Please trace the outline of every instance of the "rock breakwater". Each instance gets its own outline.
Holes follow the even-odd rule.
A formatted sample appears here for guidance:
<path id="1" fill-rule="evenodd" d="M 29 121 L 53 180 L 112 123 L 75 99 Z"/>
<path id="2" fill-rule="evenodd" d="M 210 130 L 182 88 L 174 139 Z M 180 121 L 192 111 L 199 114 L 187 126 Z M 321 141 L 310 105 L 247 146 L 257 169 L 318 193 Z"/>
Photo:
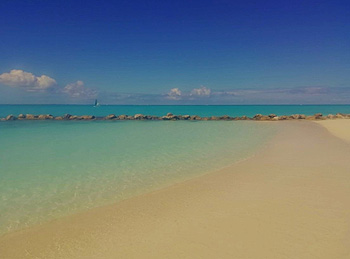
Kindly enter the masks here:
<path id="1" fill-rule="evenodd" d="M 200 121 L 235 121 L 240 120 L 263 121 L 271 121 L 294 120 L 315 120 L 350 119 L 350 114 L 336 113 L 338 114 L 330 114 L 325 116 L 321 113 L 317 113 L 313 115 L 308 116 L 303 114 L 298 114 L 277 116 L 276 114 L 262 115 L 264 114 L 257 114 L 252 117 L 245 116 L 237 117 L 227 116 L 229 115 L 203 117 L 196 115 L 175 115 L 171 113 L 167 113 L 166 115 L 162 116 L 145 115 L 141 114 L 129 115 L 118 115 L 112 114 L 102 117 L 96 117 L 92 115 L 85 115 L 79 116 L 75 115 L 65 114 L 61 116 L 54 116 L 50 114 L 41 114 L 37 115 L 29 114 L 20 114 L 17 116 L 10 114 L 3 118 L 0 118 L 0 121 L 30 120 L 50 120 L 81 121 L 104 120 L 111 121 L 134 120 L 138 120 L 175 121 L 179 120 Z"/>

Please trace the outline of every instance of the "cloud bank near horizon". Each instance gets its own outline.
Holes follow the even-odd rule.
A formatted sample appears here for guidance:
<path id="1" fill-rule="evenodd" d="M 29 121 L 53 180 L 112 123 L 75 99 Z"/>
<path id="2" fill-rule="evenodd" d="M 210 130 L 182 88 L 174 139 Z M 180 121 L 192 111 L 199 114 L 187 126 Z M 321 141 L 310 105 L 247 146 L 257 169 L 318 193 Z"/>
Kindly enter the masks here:
<path id="1" fill-rule="evenodd" d="M 57 84 L 56 80 L 46 75 L 36 76 L 34 74 L 20 70 L 13 69 L 8 73 L 4 73 L 0 75 L 0 83 L 1 83 L 8 86 L 15 87 L 19 87 L 24 89 L 27 91 L 41 91 L 46 90 L 52 87 Z"/>
<path id="2" fill-rule="evenodd" d="M 40 93 L 60 96 L 65 95 L 71 98 L 83 99 L 87 99 L 96 98 L 98 92 L 94 90 L 85 86 L 83 81 L 79 80 L 75 82 L 67 84 L 65 87 L 59 87 L 56 80 L 46 75 L 37 76 L 29 72 L 26 72 L 22 70 L 14 69 L 7 73 L 0 74 L 0 84 L 11 87 L 21 89 L 27 92 L 36 92 Z"/>
<path id="3" fill-rule="evenodd" d="M 288 88 L 283 87 L 275 88 L 235 88 L 223 90 L 212 89 L 206 86 L 202 86 L 187 90 L 183 90 L 178 87 L 172 88 L 166 93 L 157 94 L 149 93 L 131 93 L 109 92 L 98 91 L 88 87 L 80 80 L 68 84 L 63 87 L 58 84 L 56 80 L 46 75 L 37 76 L 31 73 L 20 70 L 14 69 L 7 73 L 0 74 L 0 84 L 8 87 L 23 90 L 23 95 L 38 94 L 41 104 L 46 100 L 56 103 L 90 103 L 92 99 L 98 98 L 101 103 L 110 104 L 214 104 L 218 105 L 223 104 L 323 104 L 350 104 L 350 87 L 342 86 L 331 87 L 327 86 L 311 86 Z"/>

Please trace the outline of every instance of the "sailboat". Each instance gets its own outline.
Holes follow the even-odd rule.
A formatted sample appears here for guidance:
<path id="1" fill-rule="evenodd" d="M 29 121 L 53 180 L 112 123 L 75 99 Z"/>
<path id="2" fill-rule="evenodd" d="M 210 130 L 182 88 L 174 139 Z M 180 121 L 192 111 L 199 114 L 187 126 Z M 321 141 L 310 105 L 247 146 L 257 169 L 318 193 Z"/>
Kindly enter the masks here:
<path id="1" fill-rule="evenodd" d="M 100 106 L 100 105 L 97 100 L 98 99 L 95 99 L 94 106 L 92 107 L 96 107 Z"/>

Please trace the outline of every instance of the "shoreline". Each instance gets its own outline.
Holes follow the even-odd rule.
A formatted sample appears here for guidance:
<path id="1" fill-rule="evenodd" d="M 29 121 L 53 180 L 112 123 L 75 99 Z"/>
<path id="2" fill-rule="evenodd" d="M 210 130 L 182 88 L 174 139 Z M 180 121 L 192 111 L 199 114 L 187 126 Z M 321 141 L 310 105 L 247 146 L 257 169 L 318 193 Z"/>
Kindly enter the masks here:
<path id="1" fill-rule="evenodd" d="M 348 231 L 350 212 L 349 163 L 350 145 L 330 135 L 327 130 L 315 123 L 299 121 L 282 123 L 283 130 L 263 150 L 252 157 L 216 172 L 211 173 L 152 192 L 125 200 L 119 203 L 94 209 L 0 237 L 0 252 L 7 258 L 114 258 L 180 258 L 262 258 L 346 258 L 350 251 L 347 245 L 350 241 Z"/>
<path id="2" fill-rule="evenodd" d="M 346 141 L 350 142 L 350 120 L 337 120 L 337 121 L 330 122 L 332 121 L 318 121 L 317 123 L 321 125 L 327 129 L 330 133 L 337 137 Z"/>
<path id="3" fill-rule="evenodd" d="M 171 113 L 167 113 L 167 115 L 163 116 L 146 115 L 142 114 L 128 115 L 119 115 L 111 114 L 104 117 L 97 116 L 91 115 L 85 115 L 79 116 L 75 115 L 67 114 L 60 116 L 54 116 L 50 114 L 42 114 L 38 115 L 28 114 L 20 114 L 17 116 L 10 114 L 3 118 L 0 118 L 0 121 L 12 121 L 21 120 L 19 121 L 27 120 L 31 121 L 36 120 L 42 121 L 43 120 L 70 121 L 94 121 L 98 120 L 99 121 L 104 120 L 109 121 L 132 120 L 162 121 L 176 121 L 180 120 L 199 121 L 235 121 L 242 120 L 265 121 L 273 121 L 296 120 L 323 120 L 346 119 L 350 119 L 350 114 L 339 113 L 335 114 L 330 114 L 324 117 L 322 113 L 317 113 L 313 115 L 308 116 L 304 114 L 298 114 L 277 116 L 276 114 L 262 115 L 264 114 L 257 114 L 252 117 L 245 116 L 237 117 L 227 116 L 229 115 L 203 117 L 196 115 L 175 115 Z"/>

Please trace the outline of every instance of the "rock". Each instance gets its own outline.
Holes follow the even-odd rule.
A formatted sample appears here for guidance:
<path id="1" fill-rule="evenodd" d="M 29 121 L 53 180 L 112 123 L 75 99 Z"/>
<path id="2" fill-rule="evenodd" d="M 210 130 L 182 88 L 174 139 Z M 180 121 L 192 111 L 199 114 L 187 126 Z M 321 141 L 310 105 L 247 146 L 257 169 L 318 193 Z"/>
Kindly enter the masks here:
<path id="1" fill-rule="evenodd" d="M 78 118 L 78 116 L 74 115 L 72 115 L 67 119 L 72 120 L 77 120 Z"/>
<path id="2" fill-rule="evenodd" d="M 127 119 L 127 115 L 120 115 L 116 118 L 118 118 L 118 120 L 126 120 Z"/>
<path id="3" fill-rule="evenodd" d="M 289 118 L 287 116 L 283 115 L 284 116 L 280 116 L 279 115 L 278 120 L 286 120 Z"/>
<path id="4" fill-rule="evenodd" d="M 221 120 L 232 120 L 233 118 L 227 115 L 225 115 L 218 118 Z"/>
<path id="5" fill-rule="evenodd" d="M 95 119 L 95 116 L 89 115 L 84 115 L 80 117 L 82 120 L 91 120 Z"/>
<path id="6" fill-rule="evenodd" d="M 7 121 L 11 121 L 16 120 L 16 117 L 11 114 L 12 115 L 8 115 L 5 119 Z"/>
<path id="7" fill-rule="evenodd" d="M 186 120 L 190 119 L 190 115 L 184 115 L 181 117 L 185 120 Z"/>
<path id="8" fill-rule="evenodd" d="M 132 116 L 127 116 L 126 119 L 129 120 L 134 120 L 134 117 Z"/>
<path id="9" fill-rule="evenodd" d="M 330 114 L 329 113 L 326 117 L 328 118 L 326 119 L 336 119 L 337 118 L 336 115 Z"/>
<path id="10" fill-rule="evenodd" d="M 161 120 L 176 120 L 180 119 L 180 117 L 172 114 L 173 113 L 167 113 L 167 115 L 165 116 L 160 117 L 163 119 Z"/>
<path id="11" fill-rule="evenodd" d="M 44 115 L 42 114 L 38 116 L 37 119 L 42 120 L 47 120 L 55 118 L 50 114 L 48 114 Z"/>
<path id="12" fill-rule="evenodd" d="M 257 114 L 252 118 L 255 120 L 259 120 L 264 116 L 261 114 Z"/>
<path id="13" fill-rule="evenodd" d="M 53 119 L 55 120 L 63 120 L 63 117 L 62 116 L 58 116 Z"/>
<path id="14" fill-rule="evenodd" d="M 260 121 L 270 121 L 272 118 L 268 116 L 262 116 L 260 119 Z"/>
<path id="15" fill-rule="evenodd" d="M 65 114 L 64 116 L 63 114 L 63 118 L 64 120 L 68 120 L 73 116 L 69 114 Z"/>
<path id="16" fill-rule="evenodd" d="M 18 119 L 21 119 L 19 120 L 24 119 L 27 117 L 23 114 L 19 114 Z"/>
<path id="17" fill-rule="evenodd" d="M 26 120 L 33 120 L 37 118 L 37 116 L 30 114 L 26 114 L 26 118 L 25 116 Z"/>
<path id="18" fill-rule="evenodd" d="M 190 116 L 190 120 L 201 120 L 201 117 L 197 115 L 192 115 L 194 116 Z"/>
<path id="19" fill-rule="evenodd" d="M 104 118 L 104 119 L 109 120 L 116 119 L 117 118 L 116 115 L 112 114 L 109 115 L 105 117 Z"/>
<path id="20" fill-rule="evenodd" d="M 299 119 L 299 114 L 294 114 L 290 116 L 290 119 Z"/>
<path id="21" fill-rule="evenodd" d="M 220 118 L 216 116 L 212 116 L 211 115 L 210 120 L 214 120 L 215 121 L 220 120 Z"/>
<path id="22" fill-rule="evenodd" d="M 269 114 L 268 117 L 272 119 L 273 118 L 277 117 L 277 115 L 275 114 Z"/>
<path id="23" fill-rule="evenodd" d="M 346 118 L 346 115 L 341 113 L 338 113 L 334 116 L 337 116 L 335 117 L 341 119 Z"/>
<path id="24" fill-rule="evenodd" d="M 135 114 L 134 117 L 135 120 L 140 120 L 145 119 L 145 116 L 142 114 Z"/>
<path id="25" fill-rule="evenodd" d="M 322 119 L 323 116 L 322 113 L 317 113 L 314 115 L 315 119 Z"/>
<path id="26" fill-rule="evenodd" d="M 246 116 L 242 116 L 241 118 L 240 116 L 240 120 L 250 120 L 250 118 Z"/>

